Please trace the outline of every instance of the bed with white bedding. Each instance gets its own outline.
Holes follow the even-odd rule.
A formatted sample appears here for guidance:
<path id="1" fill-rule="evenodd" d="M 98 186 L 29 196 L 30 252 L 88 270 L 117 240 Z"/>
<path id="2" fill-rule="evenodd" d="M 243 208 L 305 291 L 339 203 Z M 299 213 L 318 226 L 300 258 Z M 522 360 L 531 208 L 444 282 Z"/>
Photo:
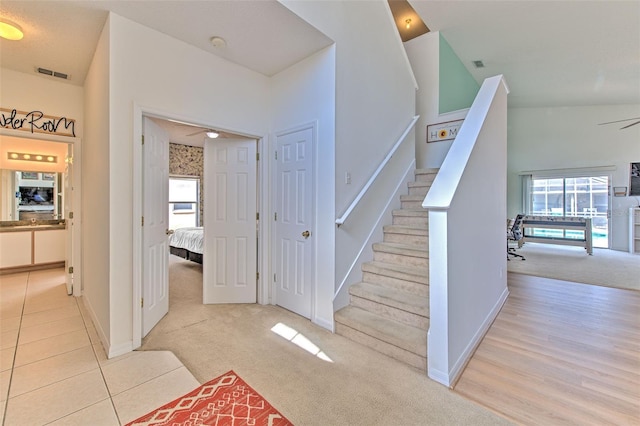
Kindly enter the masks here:
<path id="1" fill-rule="evenodd" d="M 169 239 L 170 253 L 198 263 L 202 264 L 203 244 L 203 227 L 187 227 L 176 229 Z"/>

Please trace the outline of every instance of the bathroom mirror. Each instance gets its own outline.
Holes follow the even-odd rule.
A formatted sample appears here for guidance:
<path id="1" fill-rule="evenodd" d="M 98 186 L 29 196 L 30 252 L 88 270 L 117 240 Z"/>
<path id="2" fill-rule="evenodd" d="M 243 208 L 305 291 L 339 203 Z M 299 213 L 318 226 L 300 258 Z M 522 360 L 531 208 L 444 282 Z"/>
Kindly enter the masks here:
<path id="1" fill-rule="evenodd" d="M 1 169 L 1 187 L 2 199 L 0 203 L 0 221 L 31 220 L 53 220 L 64 219 L 64 173 L 48 172 L 41 172 Z"/>

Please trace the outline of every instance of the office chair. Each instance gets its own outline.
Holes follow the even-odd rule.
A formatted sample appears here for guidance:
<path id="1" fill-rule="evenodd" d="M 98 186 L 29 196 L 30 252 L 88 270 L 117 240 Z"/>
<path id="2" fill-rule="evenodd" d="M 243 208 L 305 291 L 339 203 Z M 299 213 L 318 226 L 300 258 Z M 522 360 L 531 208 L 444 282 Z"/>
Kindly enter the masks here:
<path id="1" fill-rule="evenodd" d="M 511 227 L 507 232 L 507 260 L 512 260 L 508 257 L 511 256 L 518 257 L 522 260 L 526 260 L 524 256 L 516 253 L 514 247 L 509 247 L 509 241 L 519 241 L 523 236 L 521 227 L 524 216 L 524 214 L 518 214 L 515 218 Z"/>

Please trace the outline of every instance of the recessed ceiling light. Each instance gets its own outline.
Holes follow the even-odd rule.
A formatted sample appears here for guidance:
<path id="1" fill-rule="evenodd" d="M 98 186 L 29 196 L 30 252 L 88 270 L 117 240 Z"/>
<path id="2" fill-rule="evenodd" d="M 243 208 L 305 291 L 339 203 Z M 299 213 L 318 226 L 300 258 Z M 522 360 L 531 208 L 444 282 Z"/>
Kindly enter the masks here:
<path id="1" fill-rule="evenodd" d="M 21 40 L 24 35 L 21 27 L 17 24 L 11 21 L 4 19 L 0 20 L 0 37 L 10 40 Z"/>
<path id="2" fill-rule="evenodd" d="M 216 36 L 212 36 L 214 37 L 211 37 L 210 41 L 213 46 L 217 48 L 222 48 L 226 47 L 226 42 L 222 37 Z"/>

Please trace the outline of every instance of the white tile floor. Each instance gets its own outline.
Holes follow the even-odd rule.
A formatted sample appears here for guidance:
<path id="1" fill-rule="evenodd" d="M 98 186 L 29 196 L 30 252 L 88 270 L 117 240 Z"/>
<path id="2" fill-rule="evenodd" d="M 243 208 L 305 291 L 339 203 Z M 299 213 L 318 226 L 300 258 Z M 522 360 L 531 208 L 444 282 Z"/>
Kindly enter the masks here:
<path id="1" fill-rule="evenodd" d="M 67 295 L 63 268 L 0 276 L 0 418 L 5 426 L 52 425 L 123 425 L 180 396 L 200 385 L 194 377 L 171 352 L 162 351 L 134 352 L 112 359 L 107 359 L 90 318 L 81 300 Z"/>

